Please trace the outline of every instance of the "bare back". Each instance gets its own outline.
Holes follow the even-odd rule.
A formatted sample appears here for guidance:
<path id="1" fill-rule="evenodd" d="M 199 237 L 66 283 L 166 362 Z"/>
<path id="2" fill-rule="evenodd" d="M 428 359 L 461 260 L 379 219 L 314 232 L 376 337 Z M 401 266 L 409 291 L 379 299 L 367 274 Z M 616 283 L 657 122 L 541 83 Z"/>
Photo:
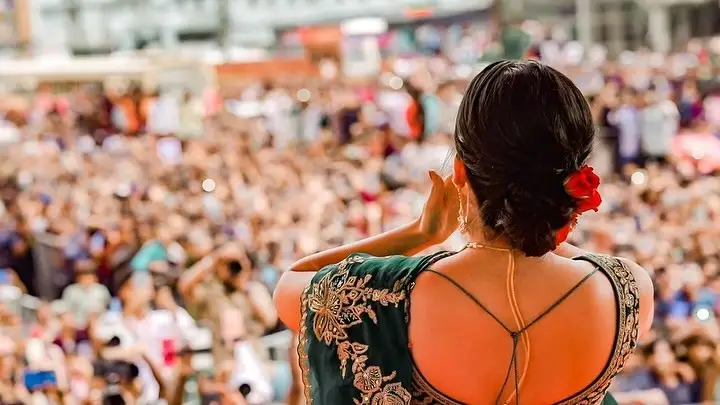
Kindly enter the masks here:
<path id="1" fill-rule="evenodd" d="M 485 307 L 489 314 L 448 280 L 427 271 L 419 276 L 411 295 L 409 334 L 412 354 L 417 370 L 432 387 L 458 402 L 472 404 L 492 404 L 499 395 L 504 403 L 513 396 L 515 384 L 512 375 L 503 389 L 511 362 L 512 338 L 498 321 L 515 331 L 522 329 L 512 313 L 507 290 L 508 253 L 485 250 L 467 250 L 433 263 L 432 269 L 456 282 Z M 520 377 L 519 384 L 521 397 L 534 403 L 555 403 L 583 390 L 602 373 L 611 357 L 618 331 L 618 313 L 614 289 L 609 278 L 601 274 L 592 274 L 596 267 L 589 262 L 548 255 L 542 258 L 516 258 L 515 290 L 520 314 L 526 323 L 535 319 L 552 306 L 567 292 L 577 286 L 576 290 L 527 330 L 530 346 L 530 357 L 522 344 L 518 344 L 517 357 Z"/>

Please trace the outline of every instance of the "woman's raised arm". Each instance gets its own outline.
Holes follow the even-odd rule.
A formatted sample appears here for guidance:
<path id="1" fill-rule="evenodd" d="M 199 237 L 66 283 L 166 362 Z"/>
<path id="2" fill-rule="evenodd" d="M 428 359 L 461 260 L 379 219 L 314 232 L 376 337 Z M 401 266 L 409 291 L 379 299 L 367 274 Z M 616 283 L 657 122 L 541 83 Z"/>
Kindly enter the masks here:
<path id="1" fill-rule="evenodd" d="M 303 291 L 310 282 L 315 273 L 326 266 L 338 263 L 353 253 L 364 253 L 381 257 L 395 255 L 413 255 L 435 244 L 444 242 L 457 228 L 457 194 L 450 178 L 442 179 L 436 172 L 430 171 L 430 177 L 433 183 L 431 192 L 420 218 L 408 224 L 372 237 L 305 257 L 295 262 L 281 278 L 274 292 L 274 301 L 283 324 L 296 331 L 300 321 L 300 299 Z"/>

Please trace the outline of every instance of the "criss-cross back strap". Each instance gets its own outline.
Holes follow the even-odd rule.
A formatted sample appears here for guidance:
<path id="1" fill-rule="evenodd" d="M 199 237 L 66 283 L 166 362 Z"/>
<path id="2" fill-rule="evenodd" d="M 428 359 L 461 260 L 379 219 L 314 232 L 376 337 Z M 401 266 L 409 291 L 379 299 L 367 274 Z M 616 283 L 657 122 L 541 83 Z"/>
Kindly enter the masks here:
<path id="1" fill-rule="evenodd" d="M 530 328 L 551 312 L 575 292 L 580 286 L 597 272 L 598 268 L 594 267 L 593 271 L 588 274 L 565 293 L 544 311 L 541 313 L 519 330 L 515 331 L 508 327 L 481 302 L 471 293 L 451 277 L 443 273 L 430 269 L 424 270 L 435 274 L 446 280 L 459 290 L 499 324 L 510 336 L 513 342 L 513 346 L 510 365 L 505 376 L 503 384 L 496 400 L 497 405 L 499 402 L 503 391 L 509 380 L 511 372 L 514 370 L 515 380 L 515 389 L 516 403 L 520 404 L 519 391 L 519 374 L 517 360 L 517 348 L 521 335 Z"/>

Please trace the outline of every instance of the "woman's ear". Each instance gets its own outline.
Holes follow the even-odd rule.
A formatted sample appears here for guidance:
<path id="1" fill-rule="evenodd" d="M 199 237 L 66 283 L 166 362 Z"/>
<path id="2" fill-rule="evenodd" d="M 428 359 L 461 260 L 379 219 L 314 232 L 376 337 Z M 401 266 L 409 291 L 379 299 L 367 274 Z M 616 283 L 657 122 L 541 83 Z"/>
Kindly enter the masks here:
<path id="1" fill-rule="evenodd" d="M 457 190 L 462 190 L 466 186 L 467 182 L 467 173 L 466 168 L 463 162 L 456 155 L 454 159 L 453 166 L 453 181 L 454 185 L 459 189 Z"/>

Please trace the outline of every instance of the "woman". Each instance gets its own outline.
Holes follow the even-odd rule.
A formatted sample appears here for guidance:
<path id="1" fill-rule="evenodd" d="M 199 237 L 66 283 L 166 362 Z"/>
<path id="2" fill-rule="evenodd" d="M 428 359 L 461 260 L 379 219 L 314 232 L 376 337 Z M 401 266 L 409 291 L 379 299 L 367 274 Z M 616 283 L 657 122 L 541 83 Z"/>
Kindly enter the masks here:
<path id="1" fill-rule="evenodd" d="M 601 403 L 611 381 L 634 348 L 640 332 L 648 331 L 652 315 L 652 284 L 646 272 L 633 262 L 587 253 L 562 242 L 581 212 L 599 206 L 598 179 L 584 164 L 590 153 L 594 131 L 590 111 L 580 91 L 561 73 L 535 62 L 502 61 L 489 66 L 472 81 L 460 108 L 455 135 L 456 152 L 452 176 L 444 180 L 431 171 L 433 187 L 420 219 L 402 227 L 362 241 L 303 258 L 284 274 L 274 295 L 282 321 L 300 333 L 299 353 L 308 404 L 586 404 Z M 443 252 L 417 257 L 409 256 L 447 239 L 458 227 L 470 241 L 461 252 Z"/>

